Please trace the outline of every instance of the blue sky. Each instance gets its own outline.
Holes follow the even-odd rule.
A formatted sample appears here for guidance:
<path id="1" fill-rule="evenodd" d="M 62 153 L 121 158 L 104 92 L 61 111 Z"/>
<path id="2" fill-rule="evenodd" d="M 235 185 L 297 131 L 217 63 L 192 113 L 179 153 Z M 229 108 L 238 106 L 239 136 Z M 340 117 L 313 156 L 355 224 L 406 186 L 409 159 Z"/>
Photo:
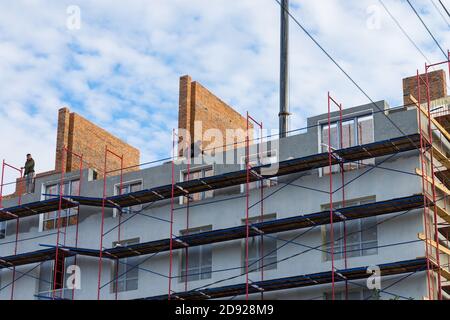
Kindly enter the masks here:
<path id="1" fill-rule="evenodd" d="M 190 0 L 131 0 L 127 1 L 87 0 L 18 0 L 2 1 L 0 15 L 0 127 L 1 140 L 0 157 L 20 167 L 26 153 L 31 152 L 37 161 L 37 171 L 51 170 L 54 165 L 57 110 L 65 105 L 141 149 L 143 162 L 168 156 L 171 151 L 171 129 L 177 126 L 178 100 L 178 78 L 186 73 L 205 85 L 241 113 L 248 111 L 272 129 L 277 129 L 278 95 L 279 5 L 273 0 Z M 292 0 L 292 12 L 370 95 L 375 100 L 385 99 L 393 106 L 400 104 L 402 98 L 401 79 L 412 74 L 424 65 L 424 59 L 402 34 L 377 0 Z M 357 90 L 297 27 L 291 22 L 290 102 L 292 111 L 292 128 L 304 127 L 306 117 L 326 111 L 326 96 L 328 90 L 347 107 L 368 102 Z M 384 2 L 431 61 L 443 61 L 443 56 L 404 0 L 384 0 Z M 444 49 L 450 48 L 449 18 L 439 15 L 431 0 L 411 0 Z M 73 31 L 67 28 L 67 8 L 75 4 L 81 9 L 81 28 Z M 450 9 L 450 0 L 443 1 Z"/>

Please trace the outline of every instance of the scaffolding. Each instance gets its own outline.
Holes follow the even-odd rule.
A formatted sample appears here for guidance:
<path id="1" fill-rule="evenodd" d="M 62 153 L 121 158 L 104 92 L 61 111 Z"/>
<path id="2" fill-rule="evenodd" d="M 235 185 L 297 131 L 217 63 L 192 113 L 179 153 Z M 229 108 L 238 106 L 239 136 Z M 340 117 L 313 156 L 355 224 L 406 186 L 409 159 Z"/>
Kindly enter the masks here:
<path id="1" fill-rule="evenodd" d="M 3 208 L 3 192 L 5 172 L 6 168 L 12 169 L 17 173 L 19 173 L 19 177 L 16 183 L 16 193 L 18 193 L 18 205 L 20 206 L 22 202 L 22 187 L 25 181 L 23 181 L 23 168 L 19 168 L 12 165 L 3 160 L 2 165 L 2 170 L 0 188 L 0 208 Z M 11 217 L 15 218 L 16 224 L 15 232 L 14 255 L 17 255 L 18 247 L 19 236 L 20 228 L 19 230 L 20 221 L 20 217 L 11 213 Z M 10 299 L 13 300 L 14 298 L 14 294 L 16 274 L 16 268 L 17 267 L 13 266 L 12 279 L 11 292 Z"/>
<path id="2" fill-rule="evenodd" d="M 250 138 L 249 134 L 250 130 L 250 124 L 253 123 L 259 127 L 260 131 L 260 141 L 257 152 L 257 166 L 262 166 L 263 127 L 263 123 L 256 121 L 247 111 L 246 122 L 245 160 L 246 180 L 245 186 L 246 200 L 245 228 L 246 230 L 245 245 L 245 279 L 246 277 L 245 292 L 247 302 L 249 298 L 249 290 L 250 286 L 255 287 L 254 283 L 250 285 L 249 272 L 249 251 L 250 225 L 249 219 L 250 203 L 250 178 L 253 174 L 259 183 L 260 195 L 260 221 L 264 221 L 264 209 L 263 205 L 264 197 L 264 179 L 262 172 L 258 173 L 253 170 L 253 166 L 250 160 Z M 260 242 L 261 240 L 260 251 L 261 257 L 264 256 L 264 236 L 262 232 L 257 229 L 255 230 L 260 233 Z M 261 282 L 264 278 L 264 271 L 263 258 L 261 262 L 261 266 L 260 270 Z M 262 288 L 255 286 L 261 292 L 261 299 L 265 298 Z M 252 228 L 256 228 L 253 225 Z"/>
<path id="3" fill-rule="evenodd" d="M 319 273 L 283 278 L 255 282 L 253 286 L 249 289 L 249 294 L 256 294 L 263 290 L 266 292 L 282 290 L 328 284 L 332 282 L 332 272 L 323 272 Z M 246 283 L 213 288 L 200 291 L 189 291 L 176 294 L 179 300 L 196 300 L 215 299 L 238 296 L 246 294 Z M 406 273 L 414 273 L 422 271 L 426 268 L 426 259 L 416 259 L 412 260 L 385 264 L 379 266 L 382 273 L 384 276 L 398 275 Z M 368 266 L 336 271 L 342 276 L 337 281 L 342 282 L 344 278 L 353 282 L 362 279 L 368 278 L 367 272 Z M 168 300 L 166 295 L 145 298 L 140 300 Z"/>
<path id="4" fill-rule="evenodd" d="M 119 155 L 108 148 L 108 146 L 105 146 L 104 157 L 103 184 L 103 190 L 101 202 L 101 214 L 100 237 L 100 244 L 98 266 L 98 277 L 97 300 L 100 300 L 101 296 L 101 281 L 103 262 L 103 242 L 105 234 L 104 232 L 105 216 L 105 212 L 107 207 L 114 207 L 118 212 L 119 222 L 118 224 L 117 245 L 120 246 L 121 238 L 121 226 L 122 208 L 114 204 L 114 203 L 107 199 L 107 178 L 108 174 L 117 172 L 119 170 L 108 170 L 108 154 L 120 160 L 120 180 L 118 188 L 118 196 L 122 196 L 123 185 L 124 155 Z M 116 261 L 116 268 L 115 275 L 116 273 L 115 292 L 115 299 L 118 300 L 118 286 L 117 288 L 119 263 Z M 80 200 L 79 202 L 81 205 L 82 203 Z"/>
<path id="5" fill-rule="evenodd" d="M 102 218 L 106 208 L 123 208 L 139 204 L 173 199 L 184 194 L 213 190 L 230 186 L 237 186 L 247 182 L 247 169 L 239 171 L 195 180 L 187 181 L 135 192 L 107 197 L 105 193 L 103 198 L 96 198 L 72 195 L 66 195 L 59 198 L 56 204 L 53 199 L 45 200 L 29 204 L 0 210 L 0 217 L 10 217 L 6 213 L 15 212 L 23 216 L 28 216 L 53 211 L 56 205 L 60 205 L 61 209 L 82 205 L 102 207 Z M 420 137 L 417 133 L 409 136 L 391 139 L 369 144 L 334 151 L 334 154 L 340 156 L 346 163 L 371 158 L 375 155 L 379 156 L 414 150 Z M 269 225 L 275 233 L 300 229 L 307 226 L 316 226 L 330 223 L 329 211 L 324 213 L 301 216 L 284 220 L 270 221 L 260 224 L 252 224 L 247 236 L 247 223 L 242 231 L 245 238 L 271 234 Z M 105 257 L 116 260 L 129 256 L 131 251 L 140 256 L 154 252 L 155 243 L 150 244 L 146 243 L 140 248 L 132 246 L 120 248 L 103 249 L 103 244 L 98 251 L 80 248 L 64 247 L 64 250 L 72 255 L 97 256 L 99 260 Z M 279 162 L 279 171 L 273 176 L 282 176 L 325 167 L 329 165 L 329 152 L 321 154 Z M 226 230 L 220 236 L 220 230 L 209 234 L 189 235 L 192 239 L 181 237 L 174 238 L 172 232 L 168 244 L 168 250 L 185 249 L 187 244 L 195 247 L 195 237 L 207 239 L 197 245 L 232 240 L 233 230 Z M 410 199 L 397 199 L 392 202 L 376 203 L 372 206 L 371 214 L 384 214 L 384 212 L 396 212 L 404 207 L 398 204 L 403 203 L 408 207 L 420 207 L 423 200 L 414 197 Z M 2 258 L 6 265 L 16 264 L 21 265 L 41 261 L 45 261 L 54 257 L 54 249 L 52 250 L 43 250 L 22 255 Z M 248 182 L 255 182 L 261 180 L 262 172 L 268 165 L 252 166 L 253 174 L 249 175 Z M 362 212 L 369 212 L 367 208 L 349 208 L 347 219 L 355 218 L 364 216 Z M 255 282 L 248 286 L 249 295 L 256 286 L 260 292 L 264 289 Z M 332 160 L 332 165 L 339 164 L 338 157 L 334 156 Z M 345 218 L 345 208 L 339 210 L 340 214 Z M 162 251 L 159 243 L 156 253 Z M 213 238 L 214 233 L 219 238 Z M 333 219 L 339 219 L 337 215 Z M 169 281 L 173 278 L 169 275 Z"/>
<path id="6" fill-rule="evenodd" d="M 437 177 L 446 177 L 440 174 L 442 167 L 446 170 L 450 169 L 449 160 L 442 151 L 442 146 L 437 145 L 434 140 L 437 131 L 450 139 L 450 137 L 445 129 L 441 127 L 437 121 L 433 119 L 432 112 L 429 72 L 430 68 L 444 64 L 448 64 L 450 76 L 450 51 L 448 51 L 448 57 L 447 61 L 437 63 L 429 65 L 425 62 L 425 78 L 417 71 L 417 100 L 413 97 L 409 97 L 414 103 L 418 110 L 418 118 L 420 137 L 420 157 L 421 169 L 416 171 L 422 177 L 422 185 L 424 197 L 424 230 L 425 234 L 419 234 L 419 238 L 425 242 L 427 265 L 427 276 L 428 298 L 442 300 L 442 281 L 441 254 L 439 234 L 439 224 L 438 220 L 439 216 L 445 220 L 445 216 L 438 213 L 446 210 L 447 199 L 450 195 L 443 187 L 438 188 L 444 192 L 444 209 L 439 210 L 437 192 L 438 186 Z M 422 105 L 421 89 L 425 85 L 426 99 L 426 109 Z M 441 166 L 436 167 L 436 159 Z M 437 279 L 432 278 L 437 272 Z M 442 139 L 437 140 L 442 143 Z"/>
<path id="7" fill-rule="evenodd" d="M 67 252 L 64 248 L 66 246 L 67 234 L 67 227 L 70 223 L 71 215 L 70 210 L 77 210 L 75 228 L 75 248 L 78 247 L 79 221 L 79 216 L 80 208 L 79 204 L 73 207 L 64 208 L 64 199 L 67 193 L 66 186 L 66 175 L 68 158 L 75 157 L 79 159 L 79 174 L 78 187 L 75 193 L 76 196 L 80 196 L 83 179 L 83 155 L 80 155 L 70 150 L 65 146 L 63 146 L 60 151 L 61 157 L 61 169 L 58 192 L 58 206 L 56 224 L 56 244 L 54 250 L 54 262 L 52 299 L 64 299 L 64 284 L 66 272 L 65 273 L 66 258 L 73 255 Z M 75 295 L 75 288 L 71 288 L 71 298 L 74 299 Z M 77 257 L 78 256 L 74 255 L 74 264 L 76 265 Z M 53 197 L 54 195 L 43 194 L 47 197 L 48 196 Z M 70 194 L 72 194 L 74 190 L 70 190 Z M 69 186 L 67 189 L 71 189 Z"/>
<path id="8" fill-rule="evenodd" d="M 65 168 L 64 155 L 69 152 L 65 147 L 63 153 L 59 196 L 23 205 L 20 200 L 16 206 L 6 208 L 2 207 L 3 169 L 0 196 L 0 221 L 19 219 L 58 210 L 56 247 L 26 253 L 17 254 L 18 230 L 16 237 L 16 247 L 13 255 L 0 258 L 0 268 L 9 268 L 51 260 L 55 260 L 55 270 L 64 270 L 64 259 L 68 257 L 86 256 L 98 258 L 98 282 L 97 299 L 101 299 L 103 259 L 115 261 L 115 299 L 118 299 L 117 282 L 123 274 L 119 274 L 119 259 L 169 252 L 168 294 L 145 298 L 161 300 L 208 299 L 243 296 L 248 300 L 250 294 L 260 294 L 263 300 L 265 292 L 324 284 L 331 284 L 333 301 L 335 297 L 335 285 L 342 282 L 345 286 L 345 298 L 348 299 L 349 284 L 357 285 L 355 281 L 368 278 L 367 267 L 349 268 L 347 261 L 347 236 L 346 223 L 353 220 L 386 215 L 404 211 L 423 209 L 424 233 L 419 233 L 417 242 L 424 242 L 426 252 L 425 257 L 380 265 L 383 275 L 401 275 L 426 271 L 428 295 L 426 299 L 443 299 L 443 293 L 450 285 L 443 285 L 441 281 L 450 281 L 449 264 L 442 264 L 441 255 L 445 255 L 450 262 L 450 249 L 443 245 L 440 235 L 449 242 L 450 213 L 447 207 L 450 194 L 450 162 L 438 137 L 442 136 L 450 141 L 449 131 L 433 118 L 428 69 L 448 62 L 450 74 L 450 51 L 448 61 L 425 66 L 425 78 L 417 72 L 418 100 L 411 98 L 418 111 L 418 132 L 390 139 L 352 146 L 344 144 L 343 107 L 328 92 L 328 142 L 325 152 L 278 162 L 279 170 L 271 175 L 264 174 L 271 164 L 264 163 L 263 142 L 263 124 L 257 121 L 247 113 L 247 131 L 245 141 L 245 169 L 191 180 L 191 145 L 188 150 L 186 175 L 177 182 L 176 171 L 176 140 L 178 136 L 174 130 L 172 134 L 171 183 L 138 191 L 123 193 L 124 156 L 117 154 L 105 147 L 103 186 L 102 197 L 85 197 L 78 189 L 78 194 L 64 194 Z M 363 205 L 347 206 L 345 191 L 348 185 L 366 173 L 376 168 L 380 169 L 384 160 L 372 166 L 366 163 L 368 170 L 351 181 L 345 179 L 346 165 L 382 157 L 390 158 L 409 151 L 419 151 L 420 167 L 413 175 L 421 178 L 422 193 Z M 268 280 L 264 279 L 265 260 L 264 239 L 283 232 L 306 229 L 300 236 L 319 226 L 330 226 L 330 241 L 331 271 Z M 264 201 L 274 193 L 265 196 L 264 181 L 272 179 L 307 172 L 320 169 L 329 175 L 329 209 L 315 213 L 301 214 L 286 218 L 264 221 Z M 239 240 L 245 241 L 245 272 L 239 274 L 246 279 L 244 283 L 226 286 L 189 288 L 189 249 L 202 245 Z M 240 226 L 191 234 L 189 217 L 192 195 L 233 186 L 245 186 L 245 224 Z M 170 201 L 169 238 L 124 246 L 120 245 L 122 223 L 122 209 L 130 207 L 160 201 Z M 67 223 L 62 227 L 62 211 L 81 206 L 101 207 L 100 245 L 98 250 L 78 247 L 78 219 L 75 246 L 67 246 L 66 241 Z M 118 225 L 110 230 L 118 228 L 117 241 L 119 245 L 107 248 L 103 245 L 106 208 L 118 211 Z M 172 291 L 173 271 L 173 255 L 175 250 L 185 250 L 184 292 Z M 108 175 L 119 170 L 109 170 L 107 164 L 109 154 L 120 160 L 120 180 L 118 192 L 108 197 L 107 181 Z M 255 164 L 250 157 L 250 123 L 256 124 L 261 131 Z M 186 234 L 175 235 L 173 230 L 175 210 L 186 210 Z M 249 240 L 253 238 L 259 238 L 261 243 L 258 261 L 249 263 Z M 335 244 L 343 239 L 343 269 L 335 266 Z M 57 299 L 56 292 L 64 277 L 54 273 L 52 299 Z M 250 269 L 255 263 L 260 272 L 260 281 L 254 281 L 249 277 Z M 259 221 L 250 223 L 250 209 L 259 206 Z M 343 237 L 337 240 L 333 230 L 336 223 L 343 223 Z M 421 86 L 425 86 L 427 94 L 426 109 L 421 103 Z M 177 198 L 186 200 L 184 207 L 175 208 L 175 202 Z M 250 205 L 250 196 L 259 192 L 259 201 Z M 341 207 L 336 209 L 337 191 L 341 193 Z M 332 127 L 336 125 L 336 144 L 332 140 Z M 288 244 L 301 245 L 294 241 L 275 238 Z M 333 118 L 332 107 L 338 107 L 338 116 Z M 83 157 L 79 155 L 81 181 Z M 337 173 L 341 185 L 335 189 Z M 321 245 L 303 251 L 320 250 Z M 252 183 L 260 189 L 252 193 Z M 12 300 L 15 280 L 13 275 Z M 395 243 L 389 246 L 409 244 Z"/>

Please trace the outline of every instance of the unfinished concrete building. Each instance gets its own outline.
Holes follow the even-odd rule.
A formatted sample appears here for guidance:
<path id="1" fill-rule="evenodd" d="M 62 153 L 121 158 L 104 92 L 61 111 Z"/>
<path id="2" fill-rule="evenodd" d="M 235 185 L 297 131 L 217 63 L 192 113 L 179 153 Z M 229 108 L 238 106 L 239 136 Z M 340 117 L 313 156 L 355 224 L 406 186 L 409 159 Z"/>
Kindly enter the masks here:
<path id="1" fill-rule="evenodd" d="M 292 133 L 286 138 L 251 144 L 248 140 L 232 148 L 234 163 L 204 161 L 200 164 L 187 163 L 180 153 L 171 161 L 124 172 L 124 166 L 98 168 L 98 176 L 92 175 L 89 166 L 80 167 L 83 160 L 72 156 L 71 168 L 36 178 L 36 192 L 3 200 L 0 216 L 2 222 L 0 267 L 1 271 L 0 299 L 231 299 L 434 299 L 449 299 L 449 232 L 450 160 L 449 107 L 446 90 L 434 90 L 433 101 L 444 103 L 438 114 L 429 112 L 429 105 L 415 95 L 413 82 L 405 81 L 405 106 L 392 108 L 384 100 L 308 118 L 308 129 L 302 133 Z M 201 116 L 203 121 L 217 121 L 247 128 L 249 118 L 241 117 L 211 94 L 198 105 L 191 97 L 205 90 L 198 84 L 192 85 L 190 78 L 183 77 L 180 86 L 180 127 L 191 131 L 192 117 Z M 135 163 L 124 150 L 105 154 L 108 161 L 126 160 Z M 367 278 L 381 275 L 380 287 L 367 287 Z M 442 86 L 445 76 L 441 72 L 435 85 Z"/>

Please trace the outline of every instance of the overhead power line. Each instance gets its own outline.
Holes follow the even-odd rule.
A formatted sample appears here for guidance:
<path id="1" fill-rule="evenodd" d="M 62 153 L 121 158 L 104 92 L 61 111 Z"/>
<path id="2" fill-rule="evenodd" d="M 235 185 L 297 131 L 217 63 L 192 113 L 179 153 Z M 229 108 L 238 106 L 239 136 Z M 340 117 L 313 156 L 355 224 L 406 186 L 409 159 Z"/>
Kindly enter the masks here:
<path id="1" fill-rule="evenodd" d="M 420 48 L 402 26 L 398 20 L 389 9 L 382 0 L 378 0 L 379 2 L 383 7 L 387 13 L 404 35 L 409 41 L 417 50 L 427 62 L 429 64 L 433 63 L 431 61 Z M 447 87 L 450 91 L 450 86 L 448 83 Z M 434 67 L 432 68 L 435 70 L 438 68 Z M 433 0 L 431 0 L 433 3 L 434 4 Z"/>
<path id="2" fill-rule="evenodd" d="M 431 64 L 431 62 L 421 49 L 419 47 L 409 35 L 399 22 L 395 17 L 384 3 L 382 0 L 379 0 L 380 3 L 383 7 L 387 13 L 404 35 L 410 42 L 427 61 L 427 62 Z"/>
<path id="3" fill-rule="evenodd" d="M 447 53 L 444 51 L 439 43 L 436 38 L 426 24 L 417 11 L 410 1 L 411 0 L 406 0 L 410 7 L 421 22 L 438 47 L 446 59 L 448 58 Z"/>
<path id="4" fill-rule="evenodd" d="M 449 17 L 450 19 L 450 13 L 448 9 L 446 7 L 441 0 L 439 0 L 439 2 L 444 10 L 447 14 Z"/>
<path id="5" fill-rule="evenodd" d="M 443 20 L 447 25 L 449 28 L 450 30 L 450 24 L 448 20 L 446 18 L 442 13 L 438 6 L 437 5 L 434 1 L 435 0 L 430 0 L 433 6 L 436 10 Z"/>
<path id="6" fill-rule="evenodd" d="M 347 72 L 316 39 L 299 21 L 290 11 L 289 8 L 284 7 L 280 1 L 281 0 L 276 0 L 274 1 L 283 8 L 294 22 L 316 45 L 330 60 L 353 84 L 371 103 L 376 109 L 380 111 L 393 126 L 404 136 L 407 134 L 385 113 L 382 110 L 359 84 L 350 76 Z M 410 141 L 414 144 L 416 143 Z"/>

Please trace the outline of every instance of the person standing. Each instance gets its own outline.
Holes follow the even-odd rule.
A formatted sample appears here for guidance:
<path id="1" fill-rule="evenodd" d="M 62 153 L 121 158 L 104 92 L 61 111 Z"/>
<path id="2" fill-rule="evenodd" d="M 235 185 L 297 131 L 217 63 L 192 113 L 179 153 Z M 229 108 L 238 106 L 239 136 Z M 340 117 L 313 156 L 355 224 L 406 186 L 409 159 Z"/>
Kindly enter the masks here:
<path id="1" fill-rule="evenodd" d="M 24 169 L 24 174 L 26 182 L 26 193 L 32 193 L 34 192 L 34 188 L 35 168 L 35 162 L 31 155 L 32 154 L 27 154 L 27 158 Z"/>

